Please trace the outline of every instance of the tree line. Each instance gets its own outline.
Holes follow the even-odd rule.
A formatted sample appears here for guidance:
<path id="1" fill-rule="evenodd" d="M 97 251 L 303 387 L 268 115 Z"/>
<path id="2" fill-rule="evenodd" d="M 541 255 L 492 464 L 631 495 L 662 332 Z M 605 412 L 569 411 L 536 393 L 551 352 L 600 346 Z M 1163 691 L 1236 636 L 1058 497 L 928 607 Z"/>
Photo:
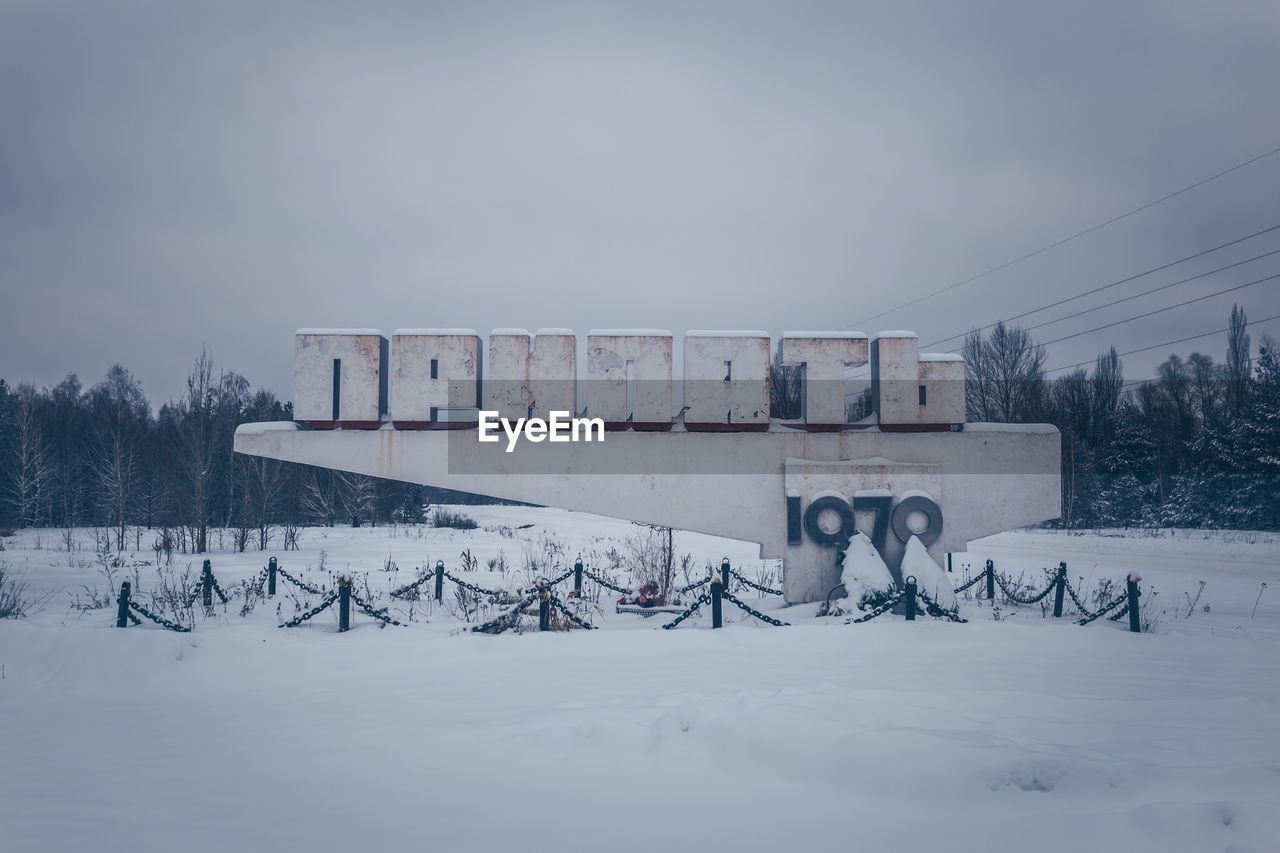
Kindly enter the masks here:
<path id="1" fill-rule="evenodd" d="M 254 390 L 243 376 L 218 368 L 208 352 L 199 354 L 188 374 L 184 394 L 153 412 L 139 382 L 124 366 L 112 366 L 102 380 L 86 390 L 74 373 L 52 388 L 38 389 L 29 384 L 9 385 L 0 378 L 0 528 L 96 526 L 110 532 L 113 547 L 202 553 L 217 548 L 297 548 L 299 530 L 306 525 L 363 524 L 394 521 L 419 522 L 429 502 L 472 502 L 474 496 L 365 476 L 233 453 L 233 435 L 239 423 L 292 420 L 292 406 L 267 389 Z"/>
<path id="2" fill-rule="evenodd" d="M 1024 329 L 1002 323 L 969 334 L 965 340 L 967 418 L 972 421 L 1055 424 L 1062 433 L 1062 527 L 1199 527 L 1272 530 L 1280 528 L 1280 355 L 1275 338 L 1264 334 L 1253 358 L 1245 311 L 1237 304 L 1230 313 L 1226 357 L 1219 364 L 1210 354 L 1170 355 L 1148 380 L 1126 383 L 1115 347 L 1098 356 L 1091 370 L 1080 367 L 1051 380 L 1046 378 L 1045 352 Z"/>
<path id="3" fill-rule="evenodd" d="M 110 531 L 115 548 L 143 548 L 143 530 L 154 532 L 154 547 L 201 553 L 217 547 L 296 547 L 302 526 L 421 521 L 430 502 L 478 502 L 479 496 L 233 453 L 233 434 L 239 423 L 292 419 L 291 405 L 233 372 L 218 369 L 207 351 L 193 361 L 182 396 L 153 411 L 138 381 L 123 366 L 113 366 L 102 380 L 86 390 L 74 374 L 50 389 L 0 381 L 0 528 L 96 526 Z M 965 340 L 967 418 L 973 422 L 1054 423 L 1062 432 L 1063 527 L 1162 526 L 1280 529 L 1280 353 L 1273 338 L 1264 335 L 1253 358 L 1245 311 L 1233 309 L 1224 362 L 1202 353 L 1168 356 L 1149 381 L 1126 383 L 1115 347 L 1097 357 L 1092 369 L 1078 368 L 1054 379 L 1046 377 L 1045 352 L 1024 329 L 1002 323 L 971 332 Z M 775 366 L 771 391 L 778 412 L 799 406 L 799 378 L 785 367 Z M 865 391 L 850 401 L 850 420 L 867 415 L 871 401 Z"/>

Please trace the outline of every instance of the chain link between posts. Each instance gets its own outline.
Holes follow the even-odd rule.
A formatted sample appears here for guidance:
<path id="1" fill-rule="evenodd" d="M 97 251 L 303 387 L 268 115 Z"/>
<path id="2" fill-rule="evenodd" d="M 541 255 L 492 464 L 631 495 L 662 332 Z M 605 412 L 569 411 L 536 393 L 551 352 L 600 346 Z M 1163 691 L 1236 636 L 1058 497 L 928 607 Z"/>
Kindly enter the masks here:
<path id="1" fill-rule="evenodd" d="M 724 599 L 733 603 L 750 615 L 773 626 L 789 626 L 789 623 L 768 616 L 754 609 L 725 589 L 721 594 Z"/>
<path id="2" fill-rule="evenodd" d="M 334 590 L 315 607 L 305 613 L 300 615 L 289 621 L 280 625 L 281 628 L 295 627 L 315 616 L 338 601 L 338 593 Z"/>
<path id="3" fill-rule="evenodd" d="M 704 592 L 682 613 L 676 617 L 673 621 L 662 626 L 664 630 L 673 629 L 696 612 L 697 612 L 702 604 L 710 602 L 710 592 Z"/>
<path id="4" fill-rule="evenodd" d="M 398 626 L 403 626 L 403 624 L 387 615 L 387 608 L 375 609 L 357 595 L 353 588 L 350 595 L 352 601 L 364 612 L 368 615 L 386 624 L 390 624 Z"/>
<path id="5" fill-rule="evenodd" d="M 450 580 L 459 586 L 474 593 L 482 595 L 495 597 L 503 594 L 504 590 L 489 590 L 459 579 L 446 570 L 443 573 L 443 577 Z"/>
<path id="6" fill-rule="evenodd" d="M 891 610 L 902 600 L 904 593 L 901 592 L 896 595 L 862 616 L 854 618 L 846 619 L 844 624 L 857 624 L 867 622 Z"/>
<path id="7" fill-rule="evenodd" d="M 1088 609 L 1081 600 L 1068 579 L 1065 583 L 1065 588 L 1070 598 L 1078 610 L 1087 618 L 1092 619 L 1098 616 Z"/>
<path id="8" fill-rule="evenodd" d="M 543 586 L 549 589 L 565 581 L 574 575 L 575 569 L 572 568 L 561 575 L 553 579 L 541 581 L 538 585 L 525 591 L 529 593 L 535 592 L 539 586 Z"/>
<path id="9" fill-rule="evenodd" d="M 229 597 L 225 594 L 216 580 L 216 579 L 211 576 L 211 585 L 214 592 L 216 593 L 223 604 L 228 603 Z"/>
<path id="10" fill-rule="evenodd" d="M 730 575 L 744 585 L 766 594 L 779 596 L 783 595 L 783 591 L 770 588 L 750 580 L 736 571 L 730 568 Z"/>
<path id="11" fill-rule="evenodd" d="M 295 577 L 282 568 L 278 567 L 277 572 L 281 577 L 307 592 L 316 595 L 324 595 L 323 590 L 306 583 Z"/>
<path id="12" fill-rule="evenodd" d="M 434 570 L 424 576 L 416 580 L 391 591 L 389 595 L 394 598 L 401 598 L 410 591 L 434 579 Z"/>
<path id="13" fill-rule="evenodd" d="M 629 595 L 631 590 L 625 589 L 607 580 L 588 569 L 583 568 L 583 573 L 584 577 L 588 578 L 602 587 L 623 595 Z"/>
<path id="14" fill-rule="evenodd" d="M 470 631 L 482 633 L 500 633 L 513 626 L 526 609 L 538 598 L 538 593 L 535 591 L 506 612 L 480 625 L 473 626 Z"/>
<path id="15" fill-rule="evenodd" d="M 952 622 L 961 623 L 967 623 L 968 620 L 959 616 L 958 611 L 949 611 L 942 608 L 921 589 L 917 589 L 917 596 L 926 604 L 925 611 L 931 616 L 944 618 Z"/>
<path id="16" fill-rule="evenodd" d="M 1009 589 L 1004 580 L 999 574 L 995 574 L 994 577 L 996 582 L 1009 600 L 1022 605 L 1033 605 L 1038 603 L 1046 597 L 1056 586 L 1056 580 L 1034 597 L 1028 599 L 1019 597 Z"/>
<path id="17" fill-rule="evenodd" d="M 578 627 L 590 630 L 596 629 L 596 626 L 590 624 L 580 618 L 575 614 L 554 594 L 550 594 L 548 601 L 554 607 Z"/>
<path id="18" fill-rule="evenodd" d="M 698 581 L 676 590 L 676 594 L 685 594 L 710 583 L 714 575 L 715 574 L 709 574 L 708 576 Z"/>
<path id="19" fill-rule="evenodd" d="M 127 606 L 132 610 L 167 629 L 172 631 L 186 633 L 191 631 L 191 629 L 178 624 L 165 618 L 153 613 L 142 605 L 130 599 Z M 135 618 L 134 624 L 140 624 Z"/>
<path id="20" fill-rule="evenodd" d="M 1119 597 L 1103 607 L 1095 613 L 1077 621 L 1080 626 L 1086 625 L 1096 620 L 1114 609 L 1122 603 L 1127 601 L 1127 594 Z M 1118 614 L 1115 619 L 1127 612 L 1127 604 L 1125 610 Z"/>
<path id="21" fill-rule="evenodd" d="M 1127 602 L 1126 605 L 1117 612 L 1109 617 L 1109 621 L 1117 622 L 1129 614 L 1131 607 Z"/>
<path id="22" fill-rule="evenodd" d="M 988 570 L 984 569 L 982 572 L 953 591 L 958 594 L 963 592 L 980 582 L 986 577 Z"/>

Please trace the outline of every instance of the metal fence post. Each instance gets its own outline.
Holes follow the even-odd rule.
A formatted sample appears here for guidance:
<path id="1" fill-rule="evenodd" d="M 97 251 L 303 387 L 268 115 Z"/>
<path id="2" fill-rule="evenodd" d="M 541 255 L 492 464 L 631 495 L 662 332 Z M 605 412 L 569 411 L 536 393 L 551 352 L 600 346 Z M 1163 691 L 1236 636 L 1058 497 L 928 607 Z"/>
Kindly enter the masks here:
<path id="1" fill-rule="evenodd" d="M 916 613 L 917 579 L 913 576 L 908 576 L 905 580 L 905 590 L 904 594 L 906 601 L 905 617 L 907 621 L 914 621 Z"/>
<path id="2" fill-rule="evenodd" d="M 203 561 L 202 588 L 202 603 L 205 608 L 212 608 L 212 576 L 211 561 L 207 559 Z"/>
<path id="3" fill-rule="evenodd" d="M 121 628 L 127 627 L 128 623 L 130 594 L 131 592 L 131 583 L 128 581 L 122 581 L 119 594 L 116 627 Z"/>
<path id="4" fill-rule="evenodd" d="M 271 557 L 268 564 L 268 596 L 274 596 L 276 592 L 276 586 L 277 558 Z"/>
<path id="5" fill-rule="evenodd" d="M 435 582 L 434 597 L 437 602 L 442 602 L 444 572 L 445 568 L 442 560 L 437 562 L 435 569 Z"/>
<path id="6" fill-rule="evenodd" d="M 1053 614 L 1055 618 L 1059 618 L 1062 614 L 1067 570 L 1065 562 L 1060 562 L 1057 577 L 1055 582 L 1056 586 L 1054 609 Z"/>
<path id="7" fill-rule="evenodd" d="M 1141 632 L 1139 601 L 1140 594 L 1138 584 L 1143 579 L 1136 573 L 1130 573 L 1127 578 L 1128 611 L 1130 631 L 1136 633 Z"/>
<path id="8" fill-rule="evenodd" d="M 550 594 L 546 587 L 539 586 L 539 632 L 545 632 L 550 630 Z"/>
<path id="9" fill-rule="evenodd" d="M 726 590 L 729 588 L 730 576 L 730 572 L 731 568 L 729 558 L 723 558 L 720 570 L 721 572 L 721 580 L 723 585 L 723 589 Z"/>
<path id="10" fill-rule="evenodd" d="M 713 578 L 710 585 L 711 589 L 712 617 L 712 626 L 714 630 L 722 627 L 722 596 L 724 588 L 724 584 L 721 578 Z M 724 566 L 729 565 L 726 559 Z"/>
<path id="11" fill-rule="evenodd" d="M 582 590 L 583 564 L 581 558 L 575 561 L 574 570 L 574 588 L 573 593 L 574 597 L 581 598 Z"/>
<path id="12" fill-rule="evenodd" d="M 994 565 L 993 560 L 989 559 L 986 562 L 986 577 L 987 598 L 994 601 L 995 574 Z"/>
<path id="13" fill-rule="evenodd" d="M 339 576 L 338 580 L 339 604 L 339 632 L 349 631 L 350 604 L 351 588 L 351 579 Z"/>

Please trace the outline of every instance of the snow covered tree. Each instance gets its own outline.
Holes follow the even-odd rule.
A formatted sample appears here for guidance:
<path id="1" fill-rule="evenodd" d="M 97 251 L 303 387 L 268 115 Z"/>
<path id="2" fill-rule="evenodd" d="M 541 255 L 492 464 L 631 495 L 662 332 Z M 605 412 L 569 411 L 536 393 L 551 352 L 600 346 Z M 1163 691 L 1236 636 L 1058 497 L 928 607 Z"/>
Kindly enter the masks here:
<path id="1" fill-rule="evenodd" d="M 1134 404 L 1123 404 L 1117 412 L 1114 436 L 1105 453 L 1099 460 L 1099 486 L 1093 508 L 1095 523 L 1101 526 L 1128 527 L 1147 523 L 1153 518 L 1158 498 L 1158 450 L 1145 425 L 1143 412 Z"/>

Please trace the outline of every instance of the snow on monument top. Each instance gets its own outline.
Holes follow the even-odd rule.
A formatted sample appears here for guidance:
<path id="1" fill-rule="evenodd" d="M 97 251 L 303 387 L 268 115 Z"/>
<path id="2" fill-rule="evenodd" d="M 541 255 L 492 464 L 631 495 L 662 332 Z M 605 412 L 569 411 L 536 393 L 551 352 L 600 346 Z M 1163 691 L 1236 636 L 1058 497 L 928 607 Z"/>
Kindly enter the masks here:
<path id="1" fill-rule="evenodd" d="M 839 339 L 849 339 L 864 340 L 868 338 L 867 333 L 859 331 L 785 331 L 782 335 L 783 338 Z"/>
<path id="2" fill-rule="evenodd" d="M 672 333 L 668 330 L 656 329 L 592 329 L 588 331 L 588 336 L 618 337 L 639 337 L 643 336 L 662 337 L 672 337 Z"/>
<path id="3" fill-rule="evenodd" d="M 689 330 L 685 332 L 685 338 L 692 338 L 699 337 L 706 338 L 729 337 L 762 338 L 768 338 L 770 333 L 760 330 Z"/>
<path id="4" fill-rule="evenodd" d="M 394 336 L 478 336 L 479 334 L 475 329 L 467 328 L 406 328 L 402 329 L 396 329 L 393 333 Z"/>
<path id="5" fill-rule="evenodd" d="M 299 328 L 295 334 L 313 336 L 319 335 L 348 336 L 381 336 L 381 331 L 378 329 L 364 328 Z"/>

